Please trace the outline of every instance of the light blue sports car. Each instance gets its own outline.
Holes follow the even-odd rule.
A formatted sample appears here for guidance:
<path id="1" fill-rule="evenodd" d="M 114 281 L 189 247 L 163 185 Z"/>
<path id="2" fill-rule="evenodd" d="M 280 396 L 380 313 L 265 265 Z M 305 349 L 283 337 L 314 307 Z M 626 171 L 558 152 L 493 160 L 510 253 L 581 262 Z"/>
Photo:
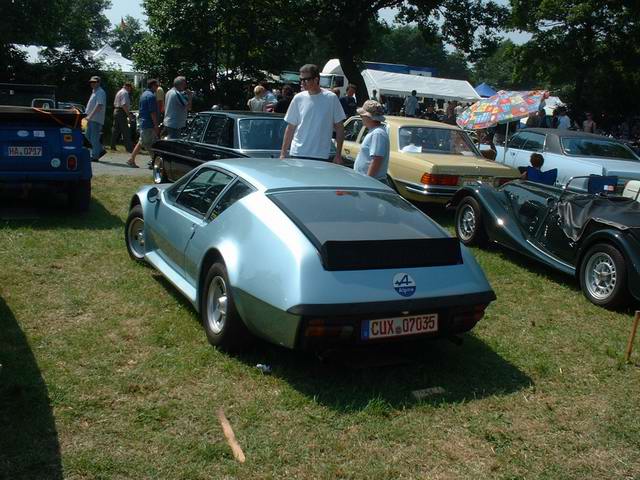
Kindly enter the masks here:
<path id="1" fill-rule="evenodd" d="M 254 158 L 210 161 L 171 184 L 144 187 L 133 196 L 125 229 L 126 246 L 132 259 L 153 265 L 197 308 L 210 343 L 225 349 L 242 349 L 253 334 L 285 347 L 319 349 L 338 344 L 365 344 L 432 337 L 449 337 L 470 330 L 481 319 L 488 304 L 497 298 L 471 253 L 436 223 L 382 183 L 338 165 L 316 161 L 259 159 Z"/>

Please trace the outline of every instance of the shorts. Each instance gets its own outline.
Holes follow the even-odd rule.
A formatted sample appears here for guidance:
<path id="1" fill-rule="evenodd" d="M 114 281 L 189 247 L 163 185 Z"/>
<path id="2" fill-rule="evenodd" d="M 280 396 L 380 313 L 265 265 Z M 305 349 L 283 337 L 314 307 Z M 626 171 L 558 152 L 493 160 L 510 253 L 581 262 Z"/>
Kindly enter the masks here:
<path id="1" fill-rule="evenodd" d="M 166 139 L 170 139 L 175 140 L 180 139 L 180 133 L 181 129 L 169 127 L 165 126 L 166 135 Z"/>
<path id="2" fill-rule="evenodd" d="M 141 129 L 140 140 L 141 145 L 144 149 L 149 150 L 153 144 L 157 139 L 154 129 Z"/>

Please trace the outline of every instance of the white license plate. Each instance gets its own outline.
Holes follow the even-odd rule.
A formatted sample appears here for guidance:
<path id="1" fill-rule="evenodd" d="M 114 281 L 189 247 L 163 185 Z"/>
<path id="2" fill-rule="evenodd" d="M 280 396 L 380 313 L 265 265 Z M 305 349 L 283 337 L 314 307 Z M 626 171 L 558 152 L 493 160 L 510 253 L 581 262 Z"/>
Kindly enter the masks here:
<path id="1" fill-rule="evenodd" d="M 366 320 L 362 322 L 361 334 L 362 340 L 368 340 L 409 335 L 414 335 L 431 332 L 436 332 L 438 329 L 438 314 L 434 313 L 430 314 L 414 315 L 386 319 Z"/>
<path id="2" fill-rule="evenodd" d="M 488 182 L 490 177 L 466 177 L 468 178 L 463 178 L 463 185 L 469 185 L 479 181 L 484 182 Z"/>
<path id="3" fill-rule="evenodd" d="M 38 157 L 42 156 L 42 146 L 8 146 L 8 156 L 13 157 Z"/>

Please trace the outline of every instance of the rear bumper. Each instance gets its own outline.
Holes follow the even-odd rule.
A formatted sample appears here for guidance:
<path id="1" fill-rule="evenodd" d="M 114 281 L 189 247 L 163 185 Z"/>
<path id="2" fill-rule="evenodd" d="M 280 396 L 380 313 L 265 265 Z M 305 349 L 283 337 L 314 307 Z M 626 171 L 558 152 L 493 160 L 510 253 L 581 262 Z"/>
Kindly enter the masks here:
<path id="1" fill-rule="evenodd" d="M 332 305 L 297 305 L 286 312 L 300 317 L 296 339 L 296 349 L 314 350 L 331 347 L 342 346 L 372 345 L 435 338 L 450 337 L 471 330 L 482 317 L 486 306 L 497 298 L 492 290 L 481 293 L 410 301 L 376 302 L 364 304 Z M 367 339 L 362 333 L 364 322 L 377 319 L 403 317 L 424 314 L 438 314 L 438 327 L 437 331 L 427 333 L 375 339 Z"/>
<path id="2" fill-rule="evenodd" d="M 32 172 L 16 171 L 14 172 L 0 171 L 0 184 L 5 183 L 12 184 L 19 183 L 23 184 L 28 183 L 64 183 L 75 182 L 83 180 L 88 180 L 92 178 L 90 167 L 87 171 L 55 172 Z"/>
<path id="3" fill-rule="evenodd" d="M 400 187 L 404 189 L 410 194 L 417 197 L 417 199 L 423 201 L 440 200 L 444 201 L 452 198 L 459 188 L 459 187 L 436 186 L 423 184 L 419 184 L 398 180 L 394 180 Z"/>

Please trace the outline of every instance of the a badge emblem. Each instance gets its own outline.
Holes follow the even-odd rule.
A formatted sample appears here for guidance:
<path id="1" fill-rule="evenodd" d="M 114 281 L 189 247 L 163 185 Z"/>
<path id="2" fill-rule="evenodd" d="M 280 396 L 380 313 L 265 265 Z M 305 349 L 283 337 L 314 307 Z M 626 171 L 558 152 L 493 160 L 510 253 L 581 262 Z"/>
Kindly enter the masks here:
<path id="1" fill-rule="evenodd" d="M 410 297 L 415 293 L 416 289 L 416 283 L 410 275 L 406 273 L 397 273 L 393 278 L 393 287 L 399 295 L 406 297 Z"/>

